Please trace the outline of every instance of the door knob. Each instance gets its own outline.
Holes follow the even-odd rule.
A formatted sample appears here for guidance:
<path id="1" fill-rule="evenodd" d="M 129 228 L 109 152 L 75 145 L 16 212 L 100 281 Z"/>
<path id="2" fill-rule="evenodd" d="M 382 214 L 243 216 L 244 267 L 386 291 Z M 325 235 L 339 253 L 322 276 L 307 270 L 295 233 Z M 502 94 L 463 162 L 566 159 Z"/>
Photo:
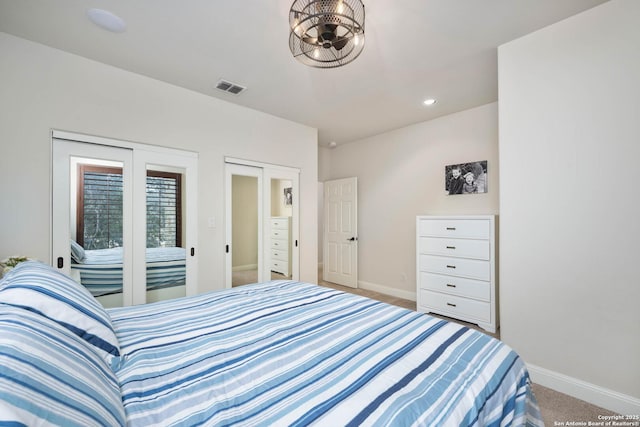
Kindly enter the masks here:
<path id="1" fill-rule="evenodd" d="M 357 241 L 357 237 L 351 237 L 352 238 L 346 240 L 350 241 Z"/>

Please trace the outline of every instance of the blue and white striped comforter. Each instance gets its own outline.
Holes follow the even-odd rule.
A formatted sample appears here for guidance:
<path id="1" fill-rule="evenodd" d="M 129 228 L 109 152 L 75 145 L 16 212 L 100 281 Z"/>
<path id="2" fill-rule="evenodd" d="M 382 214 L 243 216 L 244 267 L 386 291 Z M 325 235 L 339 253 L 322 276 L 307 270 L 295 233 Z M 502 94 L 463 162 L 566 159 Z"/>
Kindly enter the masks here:
<path id="1" fill-rule="evenodd" d="M 425 315 L 335 290 L 297 282 L 275 281 L 192 297 L 133 307 L 109 309 L 123 355 L 118 372 L 128 426 L 203 425 L 293 426 L 306 425 L 447 426 L 542 425 L 524 364 L 517 354 L 501 342 L 479 332 Z"/>
<path id="2" fill-rule="evenodd" d="M 71 264 L 71 269 L 79 271 L 81 283 L 95 296 L 105 295 L 122 292 L 122 281 L 123 276 L 122 269 L 123 247 L 85 251 L 86 256 L 82 264 Z M 185 248 L 177 247 L 146 248 L 146 259 L 147 290 L 157 289 L 169 286 L 185 285 L 186 268 L 185 264 L 186 252 Z"/>

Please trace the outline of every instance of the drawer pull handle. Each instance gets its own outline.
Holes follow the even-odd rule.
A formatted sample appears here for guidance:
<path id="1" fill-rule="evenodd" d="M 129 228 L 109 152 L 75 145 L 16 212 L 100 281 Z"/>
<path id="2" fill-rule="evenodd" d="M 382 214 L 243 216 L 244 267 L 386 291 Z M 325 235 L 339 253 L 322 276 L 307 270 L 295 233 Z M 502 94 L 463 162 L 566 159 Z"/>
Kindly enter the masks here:
<path id="1" fill-rule="evenodd" d="M 453 265 L 447 265 L 446 267 L 449 268 L 454 269 L 457 267 Z"/>
<path id="2" fill-rule="evenodd" d="M 454 246 L 446 246 L 446 249 L 450 249 L 454 250 L 457 248 Z"/>
<path id="3" fill-rule="evenodd" d="M 452 284 L 446 284 L 447 287 L 456 288 L 456 285 Z"/>
<path id="4" fill-rule="evenodd" d="M 456 307 L 456 304 L 448 303 L 447 304 L 447 305 L 452 307 Z"/>
<path id="5" fill-rule="evenodd" d="M 446 230 L 449 231 L 455 231 L 456 229 L 456 227 L 446 227 Z"/>

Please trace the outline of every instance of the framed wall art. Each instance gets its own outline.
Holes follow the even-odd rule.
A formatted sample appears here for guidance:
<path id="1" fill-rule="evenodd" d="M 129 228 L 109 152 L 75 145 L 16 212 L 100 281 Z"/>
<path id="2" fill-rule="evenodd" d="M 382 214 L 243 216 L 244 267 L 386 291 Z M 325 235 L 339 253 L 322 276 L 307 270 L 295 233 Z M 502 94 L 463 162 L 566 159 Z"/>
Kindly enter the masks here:
<path id="1" fill-rule="evenodd" d="M 487 160 L 479 161 L 455 164 L 445 166 L 445 192 L 450 195 L 463 194 L 476 194 L 488 192 L 487 165 Z"/>
<path id="2" fill-rule="evenodd" d="M 284 189 L 284 204 L 287 205 L 292 205 L 292 187 L 288 187 Z"/>

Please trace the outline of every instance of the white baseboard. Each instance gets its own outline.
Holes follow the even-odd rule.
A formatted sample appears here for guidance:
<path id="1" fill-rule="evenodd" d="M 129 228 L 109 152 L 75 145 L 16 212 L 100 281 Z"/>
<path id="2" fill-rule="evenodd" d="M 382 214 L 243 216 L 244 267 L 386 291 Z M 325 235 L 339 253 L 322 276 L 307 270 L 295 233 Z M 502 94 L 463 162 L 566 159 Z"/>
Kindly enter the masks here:
<path id="1" fill-rule="evenodd" d="M 242 271 L 257 270 L 258 266 L 257 264 L 250 264 L 246 265 L 241 265 L 232 267 L 232 271 L 236 272 L 238 271 Z"/>
<path id="2" fill-rule="evenodd" d="M 553 371 L 533 365 L 527 363 L 527 368 L 529 371 L 533 382 L 571 396 L 588 402 L 595 405 L 623 415 L 633 415 L 640 414 L 640 399 L 608 389 Z"/>
<path id="3" fill-rule="evenodd" d="M 381 293 L 387 295 L 412 301 L 416 301 L 416 293 L 414 292 L 401 290 L 394 288 L 369 282 L 363 281 L 358 281 L 358 287 L 364 289 Z"/>

